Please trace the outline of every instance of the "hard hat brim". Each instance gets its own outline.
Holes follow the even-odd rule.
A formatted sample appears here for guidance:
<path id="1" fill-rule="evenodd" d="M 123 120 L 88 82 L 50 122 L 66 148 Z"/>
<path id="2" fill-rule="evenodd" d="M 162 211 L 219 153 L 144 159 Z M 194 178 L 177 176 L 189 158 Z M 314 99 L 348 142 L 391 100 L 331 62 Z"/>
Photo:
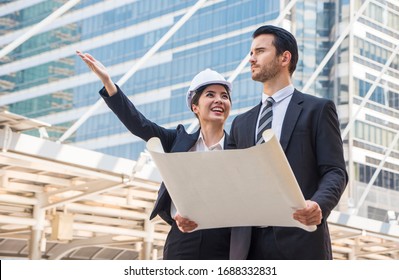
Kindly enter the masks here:
<path id="1" fill-rule="evenodd" d="M 194 88 L 190 88 L 187 93 L 186 98 L 187 107 L 191 110 L 192 100 L 197 90 L 202 87 L 208 85 L 219 84 L 227 86 L 229 93 L 230 94 L 232 90 L 232 85 L 230 82 L 223 80 L 215 80 L 213 81 L 207 81 L 203 83 L 196 85 L 196 87 Z"/>

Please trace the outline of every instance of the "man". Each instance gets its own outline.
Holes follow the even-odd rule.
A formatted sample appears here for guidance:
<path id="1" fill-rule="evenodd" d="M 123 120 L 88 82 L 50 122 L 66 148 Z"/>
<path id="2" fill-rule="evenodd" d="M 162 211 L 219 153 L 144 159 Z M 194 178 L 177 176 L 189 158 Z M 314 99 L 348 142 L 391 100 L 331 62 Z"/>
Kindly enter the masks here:
<path id="1" fill-rule="evenodd" d="M 299 228 L 287 227 L 237 227 L 232 230 L 230 254 L 230 259 L 332 259 L 331 244 L 327 223 L 327 218 L 332 210 L 337 204 L 347 184 L 347 176 L 338 119 L 334 103 L 330 100 L 319 98 L 302 93 L 295 89 L 291 82 L 291 76 L 295 70 L 298 59 L 298 52 L 296 40 L 291 33 L 279 27 L 267 25 L 259 28 L 254 32 L 250 59 L 252 79 L 263 83 L 262 102 L 247 112 L 236 117 L 232 124 L 228 149 L 244 149 L 262 143 L 261 133 L 270 126 L 279 140 L 305 198 L 307 207 L 294 212 L 293 218 L 306 225 L 317 225 L 317 230 L 313 232 L 308 232 Z"/>

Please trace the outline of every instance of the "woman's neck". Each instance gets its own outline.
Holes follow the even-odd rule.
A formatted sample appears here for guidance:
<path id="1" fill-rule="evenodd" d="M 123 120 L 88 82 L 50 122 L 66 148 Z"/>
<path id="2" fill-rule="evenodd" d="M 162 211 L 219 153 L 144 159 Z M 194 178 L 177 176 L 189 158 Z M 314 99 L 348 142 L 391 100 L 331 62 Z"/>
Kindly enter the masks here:
<path id="1" fill-rule="evenodd" d="M 204 139 L 203 139 L 206 145 L 209 147 L 216 144 L 217 143 L 221 140 L 224 135 L 223 125 L 201 125 L 201 132 Z"/>

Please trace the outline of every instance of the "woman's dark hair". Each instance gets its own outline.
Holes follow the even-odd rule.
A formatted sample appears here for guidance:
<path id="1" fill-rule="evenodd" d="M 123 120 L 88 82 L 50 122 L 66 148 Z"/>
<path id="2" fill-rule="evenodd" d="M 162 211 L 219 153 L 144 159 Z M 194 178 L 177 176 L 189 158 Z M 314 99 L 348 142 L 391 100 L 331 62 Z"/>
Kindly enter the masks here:
<path id="1" fill-rule="evenodd" d="M 255 38 L 263 34 L 272 34 L 274 37 L 273 44 L 276 49 L 276 55 L 282 55 L 286 51 L 291 52 L 291 59 L 289 69 L 291 76 L 295 71 L 298 60 L 298 49 L 296 40 L 294 36 L 288 31 L 282 28 L 276 26 L 270 25 L 260 26 L 253 34 L 252 37 Z"/>

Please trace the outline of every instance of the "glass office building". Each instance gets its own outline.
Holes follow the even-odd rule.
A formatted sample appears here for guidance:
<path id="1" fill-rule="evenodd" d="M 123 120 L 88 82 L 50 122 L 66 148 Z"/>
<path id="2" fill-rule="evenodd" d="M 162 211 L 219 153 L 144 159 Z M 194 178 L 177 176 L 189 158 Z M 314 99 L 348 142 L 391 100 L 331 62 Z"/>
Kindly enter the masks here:
<path id="1" fill-rule="evenodd" d="M 394 0 L 327 0 L 317 1 L 209 0 L 204 3 L 170 39 L 129 78 L 122 88 L 146 117 L 162 126 L 172 128 L 181 123 L 188 127 L 196 119 L 185 105 L 185 94 L 193 75 L 206 68 L 213 68 L 229 78 L 250 50 L 252 32 L 262 24 L 276 24 L 289 30 L 297 37 L 300 53 L 300 57 L 293 83 L 300 90 L 305 87 L 307 93 L 334 100 L 337 106 L 343 132 L 349 123 L 351 127 L 344 139 L 346 158 L 351 179 L 348 189 L 339 208 L 343 212 L 354 213 L 377 220 L 394 222 L 399 211 L 399 145 L 396 136 L 399 130 L 399 57 L 397 53 L 399 42 L 399 3 Z M 100 82 L 75 54 L 75 50 L 89 52 L 107 66 L 115 82 L 132 68 L 198 1 L 156 0 L 120 0 L 116 1 L 82 0 L 68 11 L 45 26 L 34 36 L 0 59 L 0 107 L 9 111 L 52 124 L 48 132 L 50 139 L 57 140 L 99 99 Z M 113 155 L 137 160 L 145 146 L 143 141 L 130 134 L 108 108 L 101 106 L 65 142 Z M 0 44 L 2 48 L 18 39 L 25 32 L 67 2 L 58 0 L 6 1 L 0 0 Z M 232 99 L 233 108 L 225 129 L 229 130 L 232 119 L 258 103 L 262 92 L 261 84 L 251 81 L 248 63 L 234 81 Z M 287 4 L 294 6 L 280 18 Z M 330 60 L 324 61 L 330 50 L 334 50 Z M 352 126 L 349 120 L 360 109 Z M 314 81 L 308 84 L 315 72 L 319 73 Z M 347 32 L 347 36 L 340 43 L 339 38 Z M 358 18 L 356 11 L 362 11 Z M 318 65 L 324 66 L 318 71 Z"/>

